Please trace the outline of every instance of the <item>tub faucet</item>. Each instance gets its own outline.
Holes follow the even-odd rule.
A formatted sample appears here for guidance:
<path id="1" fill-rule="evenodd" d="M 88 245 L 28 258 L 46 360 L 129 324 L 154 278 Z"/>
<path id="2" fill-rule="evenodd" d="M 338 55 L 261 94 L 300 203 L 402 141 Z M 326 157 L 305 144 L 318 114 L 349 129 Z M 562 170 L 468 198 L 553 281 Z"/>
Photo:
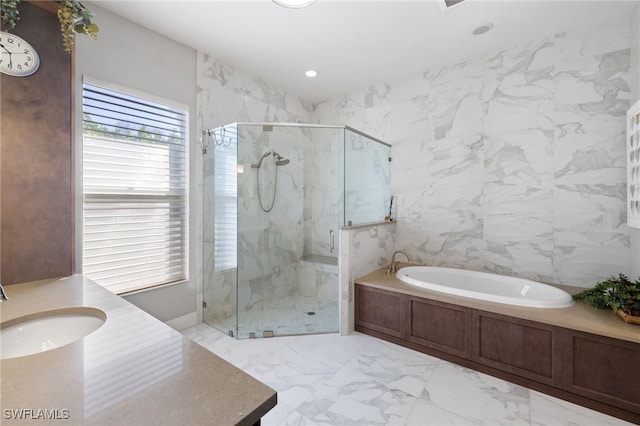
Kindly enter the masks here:
<path id="1" fill-rule="evenodd" d="M 1 283 L 0 286 L 0 302 L 2 302 L 8 300 L 8 298 L 2 285 Z"/>
<path id="2" fill-rule="evenodd" d="M 390 266 L 390 272 L 393 273 L 397 272 L 399 269 L 399 261 L 395 260 L 396 255 L 401 254 L 405 255 L 407 259 L 407 262 L 410 262 L 410 258 L 408 254 L 406 252 L 402 251 L 397 251 L 393 253 Z"/>

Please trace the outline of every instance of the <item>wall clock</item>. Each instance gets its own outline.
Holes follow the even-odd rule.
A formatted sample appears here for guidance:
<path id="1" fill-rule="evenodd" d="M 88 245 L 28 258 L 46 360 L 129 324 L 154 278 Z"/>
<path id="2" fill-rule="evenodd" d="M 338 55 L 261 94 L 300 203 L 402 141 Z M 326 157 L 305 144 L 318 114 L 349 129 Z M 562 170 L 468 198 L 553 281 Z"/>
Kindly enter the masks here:
<path id="1" fill-rule="evenodd" d="M 38 70 L 40 63 L 39 56 L 36 50 L 30 44 L 20 37 L 10 33 L 0 31 L 0 72 L 13 76 L 22 77 L 28 76 L 34 73 Z"/>

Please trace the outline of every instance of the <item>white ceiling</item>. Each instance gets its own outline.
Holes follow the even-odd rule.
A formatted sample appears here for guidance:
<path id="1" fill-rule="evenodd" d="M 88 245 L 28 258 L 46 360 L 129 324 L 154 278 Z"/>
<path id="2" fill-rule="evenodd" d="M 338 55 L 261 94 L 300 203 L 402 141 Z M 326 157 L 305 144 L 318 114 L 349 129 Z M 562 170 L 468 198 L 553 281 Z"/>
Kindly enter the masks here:
<path id="1" fill-rule="evenodd" d="M 334 98 L 369 85 L 410 76 L 434 67 L 483 57 L 505 49 L 560 32 L 606 20 L 629 16 L 637 1 L 589 0 L 558 1 L 546 0 L 470 0 L 445 11 L 440 0 L 385 1 L 319 0 L 306 9 L 285 9 L 269 0 L 155 1 L 126 1 L 103 0 L 90 2 L 182 43 L 207 53 L 253 77 L 258 77 L 308 101 L 319 101 Z M 493 30 L 481 36 L 472 36 L 473 28 L 490 22 L 494 24 Z M 320 73 L 314 80 L 304 76 L 304 71 L 311 68 Z"/>

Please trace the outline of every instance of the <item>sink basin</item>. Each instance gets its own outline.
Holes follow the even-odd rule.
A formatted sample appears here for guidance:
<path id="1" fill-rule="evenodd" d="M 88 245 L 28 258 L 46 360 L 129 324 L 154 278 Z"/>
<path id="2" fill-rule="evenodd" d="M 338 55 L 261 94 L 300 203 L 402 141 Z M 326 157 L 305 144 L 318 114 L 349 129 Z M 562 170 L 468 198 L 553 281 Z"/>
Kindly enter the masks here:
<path id="1" fill-rule="evenodd" d="M 67 345 L 84 337 L 96 330 L 104 324 L 106 317 L 104 312 L 95 308 L 80 307 L 76 308 L 67 308 L 36 313 L 6 321 L 0 324 L 0 359 L 7 359 L 40 353 Z"/>

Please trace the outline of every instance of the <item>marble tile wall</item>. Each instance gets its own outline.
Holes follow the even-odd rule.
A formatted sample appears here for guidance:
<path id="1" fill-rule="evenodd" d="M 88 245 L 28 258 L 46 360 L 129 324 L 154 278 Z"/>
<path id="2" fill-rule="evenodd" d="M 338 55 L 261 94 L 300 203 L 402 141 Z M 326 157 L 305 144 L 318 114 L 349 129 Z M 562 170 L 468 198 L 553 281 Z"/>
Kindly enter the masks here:
<path id="1" fill-rule="evenodd" d="M 347 335 L 354 331 L 354 290 L 353 283 L 355 279 L 388 264 L 397 242 L 395 238 L 397 222 L 391 222 L 383 224 L 369 226 L 355 227 L 351 229 L 341 229 L 340 234 L 340 256 L 339 260 L 340 288 L 340 335 Z"/>
<path id="2" fill-rule="evenodd" d="M 274 306 L 288 297 L 291 301 L 305 301 L 299 310 L 313 305 L 312 297 L 324 306 L 331 303 L 338 304 L 337 266 L 300 261 L 305 255 L 337 256 L 337 252 L 330 253 L 329 229 L 333 229 L 337 239 L 342 201 L 340 181 L 342 177 L 339 159 L 343 130 L 319 129 L 274 126 L 273 131 L 265 131 L 261 125 L 239 125 L 237 129 L 237 163 L 243 167 L 243 172 L 238 174 L 238 270 L 216 272 L 214 250 L 215 178 L 214 155 L 217 148 L 210 143 L 202 163 L 204 177 L 199 186 L 203 208 L 201 245 L 204 259 L 201 269 L 203 288 L 200 296 L 208 304 L 203 313 L 205 321 L 216 324 L 222 329 L 234 330 L 253 331 L 260 335 L 262 330 L 260 323 L 273 325 L 273 318 L 268 318 L 266 305 L 271 313 L 277 310 Z M 278 90 L 267 83 L 250 77 L 200 52 L 198 56 L 198 103 L 197 120 L 199 129 L 208 129 L 235 122 L 309 122 L 306 106 L 298 99 Z M 290 160 L 289 164 L 278 167 L 276 198 L 271 212 L 263 212 L 259 205 L 257 173 L 260 175 L 262 205 L 267 209 L 271 206 L 276 186 L 274 156 L 266 156 L 259 171 L 251 167 L 270 149 Z M 293 326 L 279 331 L 284 333 L 298 330 Z M 303 331 L 313 326 L 308 320 L 309 324 L 300 324 Z M 315 311 L 330 312 L 318 305 Z"/>
<path id="3" fill-rule="evenodd" d="M 625 194 L 625 112 L 629 104 L 630 52 L 631 19 L 623 18 L 581 30 L 558 34 L 481 59 L 429 70 L 401 81 L 387 82 L 315 106 L 311 120 L 323 123 L 344 123 L 392 143 L 392 190 L 397 200 L 395 248 L 408 251 L 416 262 L 481 270 L 551 282 L 587 286 L 619 272 L 628 273 L 630 261 L 629 234 L 626 225 Z"/>
<path id="4" fill-rule="evenodd" d="M 636 4 L 631 14 L 632 27 L 631 31 L 632 35 L 631 50 L 631 103 L 640 99 L 640 5 Z M 640 277 L 640 229 L 630 228 L 631 251 L 631 264 L 630 277 Z"/>

